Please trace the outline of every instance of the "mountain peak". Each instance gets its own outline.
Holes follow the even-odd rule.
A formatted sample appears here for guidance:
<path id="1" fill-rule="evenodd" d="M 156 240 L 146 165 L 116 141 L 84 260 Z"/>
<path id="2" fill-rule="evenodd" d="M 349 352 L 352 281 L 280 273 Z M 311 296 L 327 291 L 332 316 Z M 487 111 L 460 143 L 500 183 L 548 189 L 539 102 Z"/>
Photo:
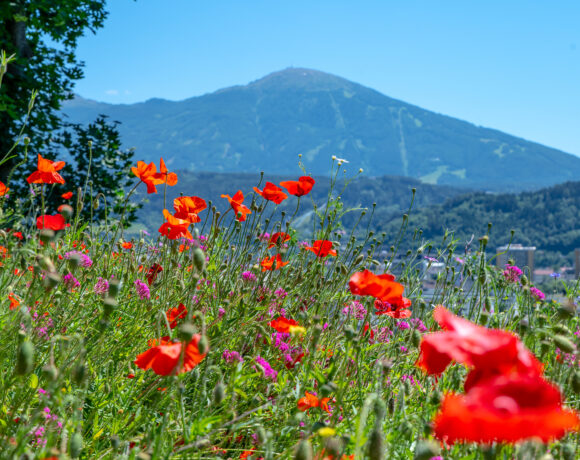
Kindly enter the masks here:
<path id="1" fill-rule="evenodd" d="M 331 90 L 351 86 L 354 84 L 343 78 L 327 73 L 313 69 L 289 67 L 285 69 L 271 73 L 251 83 L 247 86 L 261 89 L 274 88 L 278 89 L 292 87 L 304 89 L 309 91 L 316 90 Z"/>

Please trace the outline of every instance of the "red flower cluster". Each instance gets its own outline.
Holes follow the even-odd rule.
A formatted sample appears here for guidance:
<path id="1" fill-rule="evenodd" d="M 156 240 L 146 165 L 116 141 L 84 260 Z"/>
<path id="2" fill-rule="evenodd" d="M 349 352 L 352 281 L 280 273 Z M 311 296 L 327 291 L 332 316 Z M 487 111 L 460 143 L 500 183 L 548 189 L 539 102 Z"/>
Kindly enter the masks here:
<path id="1" fill-rule="evenodd" d="M 173 215 L 165 208 L 163 212 L 166 221 L 159 229 L 160 233 L 170 239 L 176 239 L 182 237 L 192 239 L 192 236 L 188 229 L 190 225 L 201 221 L 197 214 L 208 207 L 205 200 L 196 196 L 189 197 L 179 197 L 174 200 L 174 209 L 175 211 Z"/>
<path id="2" fill-rule="evenodd" d="M 299 399 L 297 404 L 299 411 L 306 411 L 312 408 L 318 407 L 323 410 L 329 414 L 331 413 L 328 403 L 331 399 L 329 397 L 319 398 L 313 394 L 305 391 L 305 396 Z"/>
<path id="3" fill-rule="evenodd" d="M 388 274 L 374 275 L 369 269 L 363 271 L 354 273 L 349 280 L 349 287 L 352 294 L 362 296 L 370 296 L 375 298 L 375 307 L 377 315 L 387 315 L 396 318 L 406 318 L 411 316 L 411 311 L 407 309 L 411 306 L 411 301 L 403 296 L 404 288 L 402 284 L 395 282 L 395 276 Z"/>
<path id="4" fill-rule="evenodd" d="M 277 270 L 289 263 L 288 261 L 284 262 L 281 258 L 280 254 L 275 254 L 277 255 L 269 257 L 267 255 L 261 262 L 262 271 L 268 271 Z"/>
<path id="5" fill-rule="evenodd" d="M 577 430 L 580 425 L 580 419 L 576 413 L 562 407 L 562 397 L 558 389 L 543 378 L 543 366 L 515 335 L 507 331 L 488 329 L 454 315 L 442 306 L 437 306 L 434 312 L 434 318 L 444 331 L 423 336 L 420 348 L 420 356 L 416 364 L 430 374 L 440 374 L 453 360 L 471 368 L 464 385 L 465 395 L 447 394 L 434 421 L 434 429 L 436 436 L 451 444 L 457 441 L 468 441 L 484 443 L 499 442 L 514 443 L 521 440 L 536 437 L 545 442 L 562 436 L 569 430 Z"/>
<path id="6" fill-rule="evenodd" d="M 270 322 L 268 324 L 272 327 L 278 332 L 283 333 L 289 333 L 292 326 L 296 326 L 299 324 L 295 320 L 286 318 L 281 316 Z"/>

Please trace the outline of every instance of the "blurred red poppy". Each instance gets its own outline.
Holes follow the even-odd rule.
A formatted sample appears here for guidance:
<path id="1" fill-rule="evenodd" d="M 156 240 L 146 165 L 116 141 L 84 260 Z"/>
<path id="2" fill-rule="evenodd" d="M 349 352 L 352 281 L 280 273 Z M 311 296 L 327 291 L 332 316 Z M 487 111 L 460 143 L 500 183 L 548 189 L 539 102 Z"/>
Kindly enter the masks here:
<path id="1" fill-rule="evenodd" d="M 315 183 L 314 179 L 308 176 L 301 176 L 298 181 L 286 181 L 279 183 L 282 187 L 286 188 L 289 194 L 299 197 L 303 196 L 309 193 L 313 187 Z"/>
<path id="2" fill-rule="evenodd" d="M 173 343 L 162 340 L 160 344 L 152 346 L 151 348 L 138 356 L 134 362 L 138 367 L 144 370 L 151 369 L 158 375 L 165 376 L 187 372 L 194 368 L 205 358 L 206 354 L 199 354 L 198 344 L 201 336 L 197 333 L 186 346 L 184 353 L 183 363 L 180 367 L 179 364 L 182 348 L 182 342 Z"/>
<path id="3" fill-rule="evenodd" d="M 398 304 L 391 304 L 385 301 L 375 299 L 374 303 L 375 309 L 376 316 L 385 315 L 398 319 L 409 318 L 412 314 L 411 310 L 407 308 L 411 306 L 411 301 L 405 297 L 401 297 L 401 302 Z"/>
<path id="4" fill-rule="evenodd" d="M 260 264 L 262 268 L 262 271 L 268 271 L 277 270 L 289 263 L 288 261 L 284 262 L 282 260 L 280 254 L 275 255 L 277 256 L 266 257 L 262 260 Z"/>
<path id="5" fill-rule="evenodd" d="M 267 200 L 272 201 L 277 204 L 279 204 L 288 197 L 282 190 L 281 188 L 270 182 L 266 182 L 265 186 L 263 190 L 258 189 L 257 187 L 253 187 L 254 191 Z"/>
<path id="6" fill-rule="evenodd" d="M 453 360 L 473 368 L 466 381 L 465 386 L 466 390 L 481 381 L 494 376 L 516 373 L 522 375 L 541 375 L 543 366 L 531 352 L 527 350 L 518 338 L 513 333 L 501 330 L 485 328 L 453 314 L 444 307 L 440 305 L 435 308 L 433 315 L 435 320 L 444 331 L 427 334 L 423 337 L 420 346 L 420 355 L 416 364 L 430 374 L 440 374 Z"/>
<path id="7" fill-rule="evenodd" d="M 277 232 L 273 234 L 272 235 L 268 242 L 268 249 L 272 248 L 275 246 L 280 245 L 291 239 L 291 236 L 286 233 L 282 232 Z"/>
<path id="8" fill-rule="evenodd" d="M 230 204 L 236 215 L 236 220 L 241 222 L 246 220 L 246 215 L 251 214 L 251 210 L 242 204 L 244 200 L 244 196 L 241 190 L 237 190 L 239 191 L 232 197 L 228 195 L 222 194 L 221 197 L 227 199 Z"/>
<path id="9" fill-rule="evenodd" d="M 45 229 L 43 228 L 51 229 L 55 231 L 63 230 L 67 226 L 66 222 L 64 218 L 60 213 L 55 215 L 44 215 L 37 217 L 37 221 L 36 221 L 38 229 Z"/>
<path id="10" fill-rule="evenodd" d="M 167 319 L 169 323 L 171 329 L 174 329 L 177 325 L 178 320 L 186 317 L 188 311 L 186 307 L 181 302 L 178 307 L 172 308 L 166 312 Z"/>
<path id="11" fill-rule="evenodd" d="M 186 220 L 192 223 L 200 222 L 201 220 L 197 214 L 207 208 L 207 204 L 202 198 L 195 196 L 188 197 L 179 197 L 174 200 L 174 207 L 175 211 L 174 216 L 180 219 Z"/>
<path id="12" fill-rule="evenodd" d="M 281 316 L 273 320 L 267 324 L 272 327 L 277 331 L 281 333 L 289 333 L 291 326 L 296 326 L 299 324 L 295 320 L 286 318 Z"/>
<path id="13" fill-rule="evenodd" d="M 442 403 L 441 408 L 434 421 L 434 432 L 437 437 L 450 444 L 460 441 L 487 443 L 514 443 L 525 439 L 536 438 L 546 442 L 563 437 L 567 431 L 579 429 L 580 419 L 575 412 L 562 407 L 562 398 L 559 390 L 553 385 L 544 380 L 540 375 L 523 375 L 513 374 L 508 376 L 499 375 L 473 387 L 464 395 L 447 394 Z"/>
<path id="14" fill-rule="evenodd" d="M 132 249 L 133 247 L 133 243 L 131 242 L 123 242 L 121 245 L 123 249 Z"/>
<path id="15" fill-rule="evenodd" d="M 54 162 L 44 158 L 39 153 L 38 155 L 37 171 L 33 172 L 27 179 L 27 183 L 36 183 L 53 184 L 57 183 L 64 184 L 65 180 L 57 171 L 61 170 L 65 166 L 65 162 L 61 161 Z"/>
<path id="16" fill-rule="evenodd" d="M 349 280 L 349 286 L 350 290 L 353 295 L 367 296 L 371 296 L 396 308 L 405 308 L 410 306 L 410 300 L 403 298 L 404 287 L 402 284 L 395 282 L 395 276 L 387 274 L 376 275 L 367 269 L 363 271 L 354 273 Z M 378 311 L 382 310 L 381 305 L 374 304 Z M 385 314 L 379 312 L 376 314 Z"/>
<path id="17" fill-rule="evenodd" d="M 316 240 L 311 247 L 306 246 L 304 249 L 312 252 L 317 255 L 317 257 L 321 258 L 329 256 L 337 256 L 336 250 L 333 250 L 332 247 L 333 243 L 328 240 Z"/>
<path id="18" fill-rule="evenodd" d="M 68 192 L 62 194 L 61 197 L 66 200 L 68 200 L 73 197 L 73 193 L 72 191 L 68 191 Z"/>

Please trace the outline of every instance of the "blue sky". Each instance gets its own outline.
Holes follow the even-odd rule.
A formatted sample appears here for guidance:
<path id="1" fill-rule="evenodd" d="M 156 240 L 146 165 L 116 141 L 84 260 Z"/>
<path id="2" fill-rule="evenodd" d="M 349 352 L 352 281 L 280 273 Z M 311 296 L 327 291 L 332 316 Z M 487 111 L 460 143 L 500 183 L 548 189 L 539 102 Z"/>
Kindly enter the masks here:
<path id="1" fill-rule="evenodd" d="M 156 97 L 179 100 L 255 80 L 269 73 L 289 67 L 305 67 L 332 73 L 375 89 L 389 96 L 438 112 L 502 131 L 580 155 L 580 0 L 540 1 L 512 1 L 355 0 L 213 0 L 108 0 L 110 15 L 103 29 L 82 39 L 78 49 L 79 58 L 86 62 L 85 78 L 77 83 L 76 91 L 84 97 L 115 103 L 133 103 Z"/>

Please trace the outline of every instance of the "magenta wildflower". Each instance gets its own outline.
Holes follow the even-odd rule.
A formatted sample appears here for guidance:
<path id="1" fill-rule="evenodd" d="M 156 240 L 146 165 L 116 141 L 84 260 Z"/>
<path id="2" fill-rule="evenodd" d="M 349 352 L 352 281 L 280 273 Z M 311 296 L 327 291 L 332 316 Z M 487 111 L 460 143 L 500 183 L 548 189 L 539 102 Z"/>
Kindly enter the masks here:
<path id="1" fill-rule="evenodd" d="M 358 320 L 363 320 L 367 312 L 363 304 L 355 300 L 348 305 L 342 309 L 342 313 L 346 316 L 350 315 L 351 316 Z"/>
<path id="2" fill-rule="evenodd" d="M 519 282 L 520 278 L 523 273 L 521 269 L 516 266 L 508 265 L 506 265 L 506 269 L 504 270 L 503 275 L 507 282 L 515 283 Z"/>
<path id="3" fill-rule="evenodd" d="M 86 254 L 80 251 L 70 251 L 64 254 L 64 259 L 70 259 L 72 255 L 73 256 L 78 256 L 80 261 L 80 265 L 85 268 L 88 268 L 92 266 L 93 262 L 91 258 Z"/>
<path id="4" fill-rule="evenodd" d="M 241 356 L 239 352 L 235 351 L 231 351 L 226 349 L 222 354 L 223 359 L 225 360 L 227 364 L 230 364 L 235 362 L 239 362 L 243 363 L 244 361 L 243 357 Z"/>
<path id="5" fill-rule="evenodd" d="M 146 299 L 150 299 L 150 292 L 149 288 L 146 283 L 145 283 L 139 279 L 137 279 L 134 284 L 135 284 L 136 289 L 137 293 L 142 300 Z"/>
<path id="6" fill-rule="evenodd" d="M 537 301 L 541 301 L 545 299 L 545 295 L 542 291 L 535 287 L 531 287 L 530 290 L 530 292 L 533 298 Z"/>
<path id="7" fill-rule="evenodd" d="M 67 288 L 68 289 L 72 291 L 73 289 L 77 288 L 81 285 L 80 284 L 76 278 L 69 272 L 68 274 L 63 277 L 63 283 Z"/>
<path id="8" fill-rule="evenodd" d="M 276 381 L 277 379 L 278 372 L 272 368 L 270 364 L 264 359 L 259 356 L 256 356 L 255 360 L 257 364 L 261 367 L 264 377 L 273 380 L 271 381 Z"/>
<path id="9" fill-rule="evenodd" d="M 98 295 L 105 296 L 108 292 L 109 288 L 109 284 L 107 280 L 101 277 L 98 277 L 97 282 L 93 288 L 93 292 Z"/>
<path id="10" fill-rule="evenodd" d="M 257 279 L 255 274 L 250 271 L 243 271 L 241 275 L 243 280 L 249 282 L 253 282 Z"/>

